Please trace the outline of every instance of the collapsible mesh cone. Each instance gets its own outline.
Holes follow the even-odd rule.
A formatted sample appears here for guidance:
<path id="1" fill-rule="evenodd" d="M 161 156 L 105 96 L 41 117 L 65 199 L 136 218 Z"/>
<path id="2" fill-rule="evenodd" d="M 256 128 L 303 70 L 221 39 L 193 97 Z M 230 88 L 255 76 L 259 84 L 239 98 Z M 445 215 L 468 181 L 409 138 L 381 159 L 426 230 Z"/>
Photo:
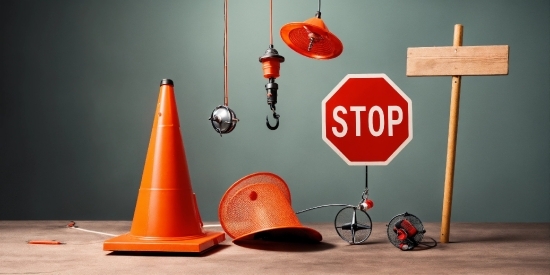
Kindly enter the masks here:
<path id="1" fill-rule="evenodd" d="M 228 235 L 232 237 L 234 242 L 258 239 L 284 241 L 317 242 L 322 240 L 321 234 L 315 230 L 302 225 L 293 210 L 290 203 L 290 193 L 287 193 L 288 188 L 284 182 L 275 183 L 271 182 L 253 182 L 249 177 L 249 181 L 238 181 L 225 193 L 220 203 L 219 212 L 220 223 Z"/>
<path id="2" fill-rule="evenodd" d="M 256 172 L 243 177 L 235 182 L 224 194 L 224 199 L 228 199 L 232 197 L 238 191 L 244 187 L 254 184 L 259 183 L 269 183 L 277 186 L 284 195 L 290 205 L 291 203 L 291 198 L 290 191 L 286 183 L 282 178 L 275 174 L 270 172 Z M 223 199 L 222 198 L 222 203 L 220 203 L 220 210 L 223 203 Z"/>
<path id="3" fill-rule="evenodd" d="M 343 50 L 343 44 L 334 34 L 330 32 L 321 18 L 314 17 L 302 22 L 294 22 L 286 24 L 281 28 L 280 33 L 282 40 L 292 49 L 298 53 L 307 57 L 318 59 L 331 59 L 339 56 Z"/>
<path id="4" fill-rule="evenodd" d="M 179 252 L 201 252 L 225 240 L 225 234 L 221 232 L 204 232 L 194 193 L 193 193 L 181 134 L 172 80 L 166 79 L 161 82 L 158 104 L 156 111 L 149 145 L 130 233 L 104 241 L 104 250 L 113 251 L 156 251 Z"/>

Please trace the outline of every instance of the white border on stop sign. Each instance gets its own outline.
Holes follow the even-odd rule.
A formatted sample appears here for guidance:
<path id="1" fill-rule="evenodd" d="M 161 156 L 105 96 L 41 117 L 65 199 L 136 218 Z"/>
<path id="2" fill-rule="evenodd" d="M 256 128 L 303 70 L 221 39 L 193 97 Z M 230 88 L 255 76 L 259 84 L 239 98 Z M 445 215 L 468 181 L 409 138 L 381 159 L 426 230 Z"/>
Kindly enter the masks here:
<path id="1" fill-rule="evenodd" d="M 381 73 L 376 74 L 347 74 L 331 91 L 322 101 L 322 137 L 326 144 L 344 160 L 349 166 L 359 166 L 374 165 L 381 166 L 388 165 L 413 138 L 412 117 L 412 102 L 408 96 L 385 74 Z M 384 78 L 388 84 L 406 100 L 409 106 L 408 118 L 409 128 L 409 136 L 393 153 L 386 161 L 378 161 L 356 162 L 350 161 L 326 136 L 326 102 L 351 78 Z"/>

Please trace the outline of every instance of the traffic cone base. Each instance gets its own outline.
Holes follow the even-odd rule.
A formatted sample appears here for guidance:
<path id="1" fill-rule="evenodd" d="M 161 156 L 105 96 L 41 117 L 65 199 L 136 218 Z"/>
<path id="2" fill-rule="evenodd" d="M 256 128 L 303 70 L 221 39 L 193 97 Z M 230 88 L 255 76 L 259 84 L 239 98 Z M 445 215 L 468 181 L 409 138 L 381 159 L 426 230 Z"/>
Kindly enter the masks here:
<path id="1" fill-rule="evenodd" d="M 110 251 L 144 251 L 167 252 L 201 252 L 225 240 L 225 232 L 205 232 L 198 208 L 197 201 L 192 189 L 180 126 L 172 80 L 166 79 L 161 81 L 158 103 L 156 110 L 146 159 L 130 232 L 126 234 L 104 241 L 103 250 Z"/>
<path id="2" fill-rule="evenodd" d="M 103 249 L 107 251 L 139 251 L 162 252 L 187 252 L 200 253 L 224 241 L 226 235 L 222 232 L 205 232 L 205 236 L 199 236 L 197 239 L 196 236 L 177 238 L 146 238 L 134 236 L 129 233 L 108 240 L 104 242 Z"/>

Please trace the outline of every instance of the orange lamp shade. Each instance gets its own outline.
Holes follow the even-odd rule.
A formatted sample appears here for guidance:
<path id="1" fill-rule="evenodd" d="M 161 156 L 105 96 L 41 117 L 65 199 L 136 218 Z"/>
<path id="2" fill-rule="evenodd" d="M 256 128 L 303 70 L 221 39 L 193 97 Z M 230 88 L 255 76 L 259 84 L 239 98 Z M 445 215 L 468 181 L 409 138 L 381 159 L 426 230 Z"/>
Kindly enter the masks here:
<path id="1" fill-rule="evenodd" d="M 292 49 L 296 52 L 307 57 L 317 59 L 331 59 L 339 56 L 343 51 L 343 44 L 334 34 L 330 32 L 322 19 L 317 17 L 313 17 L 303 22 L 294 22 L 286 24 L 281 28 L 280 33 L 282 40 Z"/>

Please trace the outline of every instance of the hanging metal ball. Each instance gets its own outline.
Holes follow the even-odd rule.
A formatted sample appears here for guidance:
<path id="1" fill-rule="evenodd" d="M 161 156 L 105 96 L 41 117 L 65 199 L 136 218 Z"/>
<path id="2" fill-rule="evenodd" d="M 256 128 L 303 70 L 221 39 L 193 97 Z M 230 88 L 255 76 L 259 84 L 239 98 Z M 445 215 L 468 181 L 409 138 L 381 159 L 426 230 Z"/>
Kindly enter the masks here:
<path id="1" fill-rule="evenodd" d="M 212 125 L 216 132 L 220 134 L 220 136 L 223 134 L 227 134 L 234 130 L 239 119 L 236 116 L 235 112 L 227 106 L 221 105 L 214 109 L 209 119 L 211 121 Z"/>

